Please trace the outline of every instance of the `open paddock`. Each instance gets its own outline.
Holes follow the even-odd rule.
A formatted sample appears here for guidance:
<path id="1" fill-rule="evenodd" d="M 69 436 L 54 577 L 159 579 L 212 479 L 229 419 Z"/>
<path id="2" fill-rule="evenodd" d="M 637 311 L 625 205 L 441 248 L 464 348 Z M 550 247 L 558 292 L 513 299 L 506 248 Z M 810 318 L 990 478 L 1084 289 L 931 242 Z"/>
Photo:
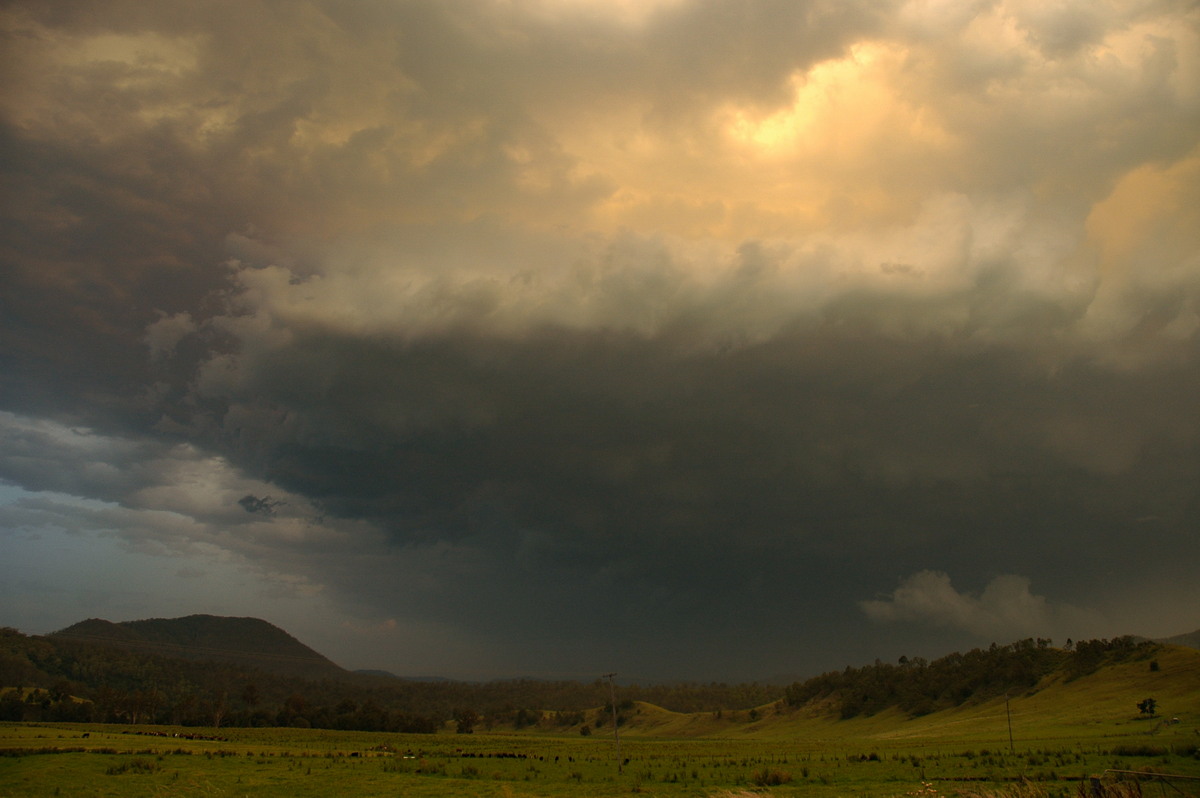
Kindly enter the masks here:
<path id="1" fill-rule="evenodd" d="M 500 797 L 653 795 L 664 796 L 728 796 L 743 793 L 782 796 L 880 796 L 986 794 L 1021 787 L 1025 795 L 1074 796 L 1088 777 L 1109 770 L 1169 772 L 1198 779 L 1144 784 L 1143 795 L 1200 793 L 1200 757 L 1187 729 L 1170 736 L 1121 735 L 1014 747 L 966 743 L 951 736 L 924 739 L 743 737 L 676 739 L 632 736 L 621 740 L 619 770 L 612 738 L 516 733 L 410 735 L 294 729 L 199 729 L 61 724 L 0 724 L 0 794 L 7 796 L 303 796 L 496 796 Z"/>

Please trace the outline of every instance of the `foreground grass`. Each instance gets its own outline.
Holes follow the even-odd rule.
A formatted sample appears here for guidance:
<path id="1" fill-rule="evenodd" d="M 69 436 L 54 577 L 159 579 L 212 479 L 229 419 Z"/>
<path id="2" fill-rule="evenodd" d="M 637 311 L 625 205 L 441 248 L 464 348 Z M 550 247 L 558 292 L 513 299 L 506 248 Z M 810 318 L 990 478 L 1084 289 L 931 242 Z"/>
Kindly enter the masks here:
<path id="1" fill-rule="evenodd" d="M 1155 771 L 1200 777 L 1194 730 L 1178 728 L 1150 737 L 1143 732 L 1026 748 L 964 746 L 955 736 L 914 741 L 876 738 L 820 742 L 810 739 L 627 738 L 621 741 L 622 768 L 618 772 L 611 738 L 525 734 L 405 735 L 289 729 L 233 729 L 211 730 L 55 724 L 0 724 L 0 796 L 330 796 L 496 796 L 500 798 L 532 798 L 538 796 L 730 796 L 751 793 L 781 796 L 877 796 L 981 794 L 1023 786 L 1025 796 L 1074 796 L 1085 778 L 1110 769 Z M 1176 787 L 1147 786 L 1144 795 L 1177 794 Z M 197 732 L 221 739 L 191 740 L 171 735 Z M 1198 782 L 1174 782 L 1186 794 L 1197 794 Z"/>

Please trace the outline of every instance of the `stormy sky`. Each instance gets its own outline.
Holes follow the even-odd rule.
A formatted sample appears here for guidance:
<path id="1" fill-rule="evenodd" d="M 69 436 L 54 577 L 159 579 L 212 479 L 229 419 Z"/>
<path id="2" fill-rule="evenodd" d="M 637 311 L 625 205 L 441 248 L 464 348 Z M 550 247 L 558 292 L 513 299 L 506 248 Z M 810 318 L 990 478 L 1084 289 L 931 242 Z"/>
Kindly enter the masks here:
<path id="1" fill-rule="evenodd" d="M 1184 633 L 1200 627 L 1200 9 L 1190 0 L 382 0 L 280 2 L 9 1 L 0 10 L 0 623 L 42 634 L 90 616 L 121 620 L 199 613 L 265 617 L 345 666 L 454 677 L 764 679 L 1039 636 L 1055 639 Z"/>

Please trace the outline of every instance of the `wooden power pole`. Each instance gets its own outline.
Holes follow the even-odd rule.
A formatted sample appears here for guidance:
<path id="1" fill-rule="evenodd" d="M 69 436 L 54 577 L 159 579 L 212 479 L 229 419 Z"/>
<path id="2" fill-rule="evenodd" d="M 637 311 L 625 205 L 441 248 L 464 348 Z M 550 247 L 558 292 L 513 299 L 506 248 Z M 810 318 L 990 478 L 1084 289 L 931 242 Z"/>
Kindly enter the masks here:
<path id="1" fill-rule="evenodd" d="M 1015 754 L 1015 748 L 1013 740 L 1013 736 L 1011 718 L 1011 713 L 1009 701 L 1009 696 L 1006 692 L 1005 696 L 1006 704 L 1006 712 L 1008 729 L 1008 733 L 1010 745 L 1010 753 Z"/>
<path id="2" fill-rule="evenodd" d="M 610 689 L 610 701 L 612 712 L 616 760 L 617 764 L 618 774 L 622 774 L 622 762 L 620 752 L 617 706 L 615 696 L 615 685 L 613 680 L 617 673 L 607 673 L 602 676 L 609 681 Z"/>

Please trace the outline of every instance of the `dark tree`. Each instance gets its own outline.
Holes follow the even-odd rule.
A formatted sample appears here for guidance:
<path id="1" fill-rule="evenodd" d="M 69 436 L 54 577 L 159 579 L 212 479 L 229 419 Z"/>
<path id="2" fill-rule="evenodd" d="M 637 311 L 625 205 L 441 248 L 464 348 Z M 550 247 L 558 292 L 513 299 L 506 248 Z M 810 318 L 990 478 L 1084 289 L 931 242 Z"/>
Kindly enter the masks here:
<path id="1" fill-rule="evenodd" d="M 460 709 L 453 712 L 453 717 L 456 723 L 456 732 L 460 734 L 472 734 L 475 726 L 479 719 L 478 713 L 472 709 Z"/>

